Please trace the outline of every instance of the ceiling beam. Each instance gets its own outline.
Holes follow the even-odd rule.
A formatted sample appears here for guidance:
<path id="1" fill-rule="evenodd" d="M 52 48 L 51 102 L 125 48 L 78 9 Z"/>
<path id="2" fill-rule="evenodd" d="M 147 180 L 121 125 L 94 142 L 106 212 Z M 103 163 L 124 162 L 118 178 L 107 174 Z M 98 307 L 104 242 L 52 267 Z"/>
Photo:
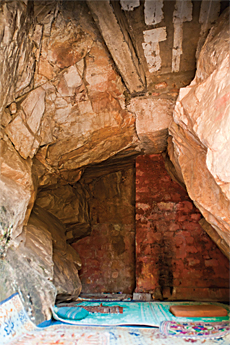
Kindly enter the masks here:
<path id="1" fill-rule="evenodd" d="M 116 15 L 112 5 L 109 0 L 99 1 L 95 1 L 87 0 L 87 4 L 98 27 L 100 32 L 125 84 L 131 94 L 141 92 L 145 87 L 145 79 L 143 70 L 135 51 L 134 47 L 126 28 L 122 23 L 122 13 L 121 9 L 119 14 L 116 9 Z"/>

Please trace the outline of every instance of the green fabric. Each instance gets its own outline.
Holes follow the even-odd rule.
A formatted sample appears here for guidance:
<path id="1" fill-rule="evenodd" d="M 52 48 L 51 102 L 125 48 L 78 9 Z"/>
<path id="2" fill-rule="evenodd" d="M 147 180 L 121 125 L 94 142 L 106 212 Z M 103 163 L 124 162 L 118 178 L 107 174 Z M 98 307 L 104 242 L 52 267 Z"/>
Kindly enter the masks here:
<path id="1" fill-rule="evenodd" d="M 84 325 L 103 325 L 107 326 L 114 325 L 140 325 L 155 326 L 159 327 L 161 322 L 168 320 L 183 322 L 195 321 L 214 322 L 226 321 L 229 320 L 229 306 L 219 303 L 208 303 L 186 302 L 120 302 L 115 301 L 111 302 L 102 302 L 103 306 L 119 306 L 123 307 L 123 314 L 109 314 L 91 313 L 84 319 L 75 322 L 78 324 Z M 228 310 L 228 317 L 201 318 L 188 318 L 176 317 L 169 311 L 170 305 L 198 305 L 200 304 L 207 304 L 220 305 Z M 99 306 L 101 302 L 84 301 L 75 305 L 79 306 Z"/>
<path id="2" fill-rule="evenodd" d="M 53 309 L 58 317 L 62 319 L 69 320 L 81 320 L 88 316 L 89 312 L 86 310 L 80 307 L 63 307 L 59 308 L 55 307 Z"/>

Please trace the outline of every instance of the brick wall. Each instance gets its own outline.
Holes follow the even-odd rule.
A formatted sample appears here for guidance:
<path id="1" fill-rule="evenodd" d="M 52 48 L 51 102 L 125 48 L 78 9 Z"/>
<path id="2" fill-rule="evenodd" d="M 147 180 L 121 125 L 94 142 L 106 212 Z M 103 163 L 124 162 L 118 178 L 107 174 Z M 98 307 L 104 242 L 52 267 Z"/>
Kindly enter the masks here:
<path id="1" fill-rule="evenodd" d="M 189 198 L 186 191 L 176 183 L 172 181 L 165 168 L 163 159 L 161 155 L 146 155 L 136 158 L 136 236 L 135 234 L 134 185 L 135 187 L 134 169 L 130 168 L 103 176 L 93 180 L 85 181 L 88 187 L 92 231 L 91 235 L 78 241 L 72 246 L 79 252 L 83 265 L 80 275 L 84 293 L 121 292 L 126 293 L 139 292 L 151 292 L 155 298 L 209 300 L 227 300 L 229 295 L 229 263 L 227 259 L 198 223 L 202 215 Z"/>
<path id="2" fill-rule="evenodd" d="M 100 177 L 91 181 L 86 180 L 85 182 L 88 186 L 89 194 L 89 200 L 91 219 L 91 225 L 92 231 L 91 235 L 76 242 L 73 246 L 78 252 L 82 261 L 82 269 L 80 272 L 80 277 L 82 284 L 82 293 L 122 292 L 125 293 L 132 293 L 135 288 L 135 197 L 134 188 L 135 184 L 134 175 L 134 163 L 131 168 L 123 170 Z"/>
<path id="3" fill-rule="evenodd" d="M 172 181 L 165 168 L 163 159 L 161 155 L 146 155 L 137 157 L 136 164 L 136 292 L 151 292 L 157 298 L 163 298 L 184 299 L 207 299 L 228 300 L 229 294 L 229 264 L 228 260 L 197 222 L 202 216 L 189 198 L 186 192 L 177 183 Z"/>

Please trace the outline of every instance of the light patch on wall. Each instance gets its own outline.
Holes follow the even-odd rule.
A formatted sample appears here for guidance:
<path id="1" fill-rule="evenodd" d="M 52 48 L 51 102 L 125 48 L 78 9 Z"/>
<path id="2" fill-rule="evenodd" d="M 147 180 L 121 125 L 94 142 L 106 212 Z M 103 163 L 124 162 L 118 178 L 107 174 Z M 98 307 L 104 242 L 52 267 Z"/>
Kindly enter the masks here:
<path id="1" fill-rule="evenodd" d="M 190 21 L 192 20 L 192 2 L 189 0 L 185 1 L 177 0 L 175 6 L 174 12 L 173 12 L 174 34 L 174 38 L 172 54 L 172 72 L 179 72 L 180 66 L 180 56 L 181 56 L 183 52 L 182 48 L 183 34 L 183 22 Z"/>
<path id="2" fill-rule="evenodd" d="M 133 11 L 134 9 L 135 8 L 140 6 L 140 0 L 120 0 L 120 2 L 122 10 L 129 11 Z"/>
<path id="3" fill-rule="evenodd" d="M 148 64 L 150 74 L 151 73 L 152 73 L 159 70 L 161 66 L 161 62 L 160 51 L 159 42 L 164 41 L 167 39 L 166 27 L 160 27 L 162 28 L 151 29 L 153 30 L 148 30 L 143 32 L 144 36 L 144 43 L 142 43 L 143 48 L 145 57 Z"/>
<path id="4" fill-rule="evenodd" d="M 198 58 L 201 49 L 203 45 L 209 30 L 211 26 L 217 19 L 219 15 L 220 9 L 220 1 L 218 0 L 213 1 L 213 0 L 208 1 L 204 0 L 202 0 L 200 11 L 199 21 L 202 25 L 201 26 L 200 37 L 198 42 L 196 54 L 196 58 Z"/>
<path id="5" fill-rule="evenodd" d="M 162 6 L 163 8 L 163 0 L 154 0 L 156 1 L 145 0 L 144 10 L 145 18 L 145 24 L 148 25 L 155 25 L 161 22 L 164 16 L 163 15 Z"/>

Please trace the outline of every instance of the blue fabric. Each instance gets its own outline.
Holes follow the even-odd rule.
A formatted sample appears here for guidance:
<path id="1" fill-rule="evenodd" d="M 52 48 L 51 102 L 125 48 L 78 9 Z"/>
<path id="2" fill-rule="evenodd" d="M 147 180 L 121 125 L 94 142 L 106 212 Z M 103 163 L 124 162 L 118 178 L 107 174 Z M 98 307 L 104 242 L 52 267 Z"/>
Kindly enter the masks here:
<path id="1" fill-rule="evenodd" d="M 168 320 L 184 322 L 198 321 L 209 322 L 215 322 L 228 321 L 230 316 L 229 306 L 218 303 L 209 303 L 210 304 L 224 306 L 228 311 L 228 316 L 224 317 L 202 318 L 194 318 L 176 317 L 169 311 L 170 305 L 200 305 L 208 303 L 187 302 L 126 302 L 115 301 L 111 302 L 102 302 L 103 306 L 114 306 L 114 305 L 123 307 L 123 314 L 111 314 L 93 313 L 89 313 L 88 317 L 84 319 L 74 322 L 75 324 L 82 325 L 101 325 L 105 326 L 118 325 L 133 325 L 152 326 L 159 327 L 161 322 Z M 100 306 L 101 302 L 83 301 L 85 302 L 78 303 L 77 306 Z M 53 317 L 57 320 L 70 323 L 73 321 L 57 317 L 56 318 L 53 312 Z"/>
<path id="2" fill-rule="evenodd" d="M 87 317 L 89 313 L 88 311 L 83 308 L 79 307 L 73 307 L 75 308 L 69 307 L 65 307 L 57 308 L 59 307 L 54 307 L 53 309 L 59 318 L 67 320 L 81 320 Z"/>

